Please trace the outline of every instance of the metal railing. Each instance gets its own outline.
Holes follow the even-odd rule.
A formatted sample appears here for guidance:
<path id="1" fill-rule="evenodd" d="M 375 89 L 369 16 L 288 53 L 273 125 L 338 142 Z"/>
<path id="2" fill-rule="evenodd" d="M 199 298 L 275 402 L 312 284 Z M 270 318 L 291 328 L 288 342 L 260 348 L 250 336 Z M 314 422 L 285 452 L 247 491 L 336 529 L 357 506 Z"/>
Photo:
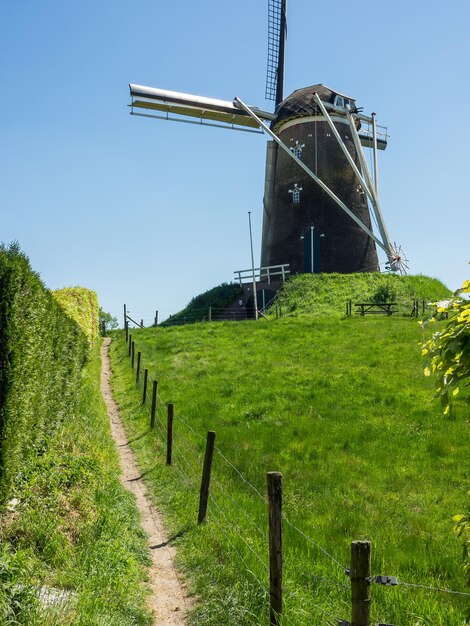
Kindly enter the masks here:
<path id="1" fill-rule="evenodd" d="M 271 285 L 271 281 L 279 278 L 284 282 L 290 274 L 290 264 L 282 264 L 280 265 L 275 265 L 252 269 L 234 271 L 236 278 L 240 284 L 249 283 L 253 281 L 253 272 L 256 282 L 267 282 Z"/>

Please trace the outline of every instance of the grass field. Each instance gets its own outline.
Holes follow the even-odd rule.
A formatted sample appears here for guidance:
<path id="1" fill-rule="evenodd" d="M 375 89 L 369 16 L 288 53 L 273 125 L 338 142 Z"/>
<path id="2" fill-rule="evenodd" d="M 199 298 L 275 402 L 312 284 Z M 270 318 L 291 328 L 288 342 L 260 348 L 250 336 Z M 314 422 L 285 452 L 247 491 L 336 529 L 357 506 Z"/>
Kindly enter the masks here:
<path id="1" fill-rule="evenodd" d="M 468 499 L 468 405 L 461 397 L 453 419 L 444 418 L 433 395 L 432 382 L 423 376 L 420 347 L 423 337 L 416 320 L 402 318 L 326 319 L 305 316 L 260 322 L 196 324 L 191 326 L 131 331 L 144 366 L 159 383 L 160 402 L 156 429 L 150 432 L 148 406 L 141 407 L 142 388 L 136 386 L 122 331 L 117 333 L 112 344 L 113 386 L 130 437 L 153 495 L 167 515 L 170 532 L 176 536 L 181 567 L 188 572 L 193 590 L 201 598 L 192 620 L 198 626 L 267 624 L 267 534 L 265 494 L 266 471 L 282 471 L 284 486 L 284 625 L 336 624 L 350 618 L 349 581 L 343 570 L 349 565 L 350 541 L 363 538 L 373 542 L 373 574 L 394 575 L 402 582 L 465 591 L 461 546 L 453 534 L 452 515 L 465 511 Z M 469 598 L 405 585 L 390 588 L 373 585 L 372 621 L 398 625 L 464 626 L 469 610 Z M 196 524 L 198 489 L 206 430 L 215 430 L 217 447 L 208 520 L 202 527 Z M 175 454 L 172 468 L 164 465 L 165 402 L 175 403 Z"/>
<path id="2" fill-rule="evenodd" d="M 77 410 L 68 413 L 43 451 L 31 462 L 23 467 L 7 509 L 0 517 L 0 623 L 4 626 L 73 626 L 143 626 L 152 622 L 146 607 L 145 565 L 149 563 L 146 538 L 139 524 L 138 514 L 132 497 L 120 484 L 117 454 L 111 437 L 108 418 L 99 387 L 100 365 L 99 348 L 96 344 L 91 350 L 89 361 L 82 371 Z"/>

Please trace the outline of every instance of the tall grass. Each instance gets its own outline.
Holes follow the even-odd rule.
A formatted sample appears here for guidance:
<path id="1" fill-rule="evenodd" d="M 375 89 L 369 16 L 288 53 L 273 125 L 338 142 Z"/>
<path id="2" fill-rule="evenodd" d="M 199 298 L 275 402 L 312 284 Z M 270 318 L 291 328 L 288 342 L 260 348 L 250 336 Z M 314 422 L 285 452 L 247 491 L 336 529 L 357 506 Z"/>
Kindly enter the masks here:
<path id="1" fill-rule="evenodd" d="M 266 471 L 281 470 L 284 480 L 285 624 L 337 624 L 338 619 L 349 619 L 349 582 L 344 570 L 349 564 L 350 541 L 365 538 L 373 542 L 373 573 L 398 576 L 400 581 L 465 591 L 459 543 L 452 533 L 452 514 L 465 509 L 468 449 L 468 410 L 462 398 L 454 420 L 444 419 L 434 398 L 431 384 L 422 374 L 420 350 L 422 332 L 414 320 L 399 318 L 325 319 L 306 317 L 265 322 L 198 324 L 188 327 L 131 331 L 151 376 L 159 380 L 160 400 L 175 403 L 175 467 L 164 466 L 165 408 L 161 403 L 155 431 L 148 429 L 148 408 L 140 406 L 142 390 L 136 386 L 122 333 L 112 343 L 113 385 L 131 439 L 152 492 L 168 516 L 169 527 L 178 542 L 181 566 L 187 570 L 200 601 L 192 619 L 198 625 L 267 623 L 267 556 L 265 487 Z M 468 597 L 403 586 L 391 588 L 373 587 L 373 621 L 412 625 L 463 626 L 468 608 Z M 199 480 L 206 430 L 217 432 L 212 499 L 206 525 L 195 525 Z"/>
<path id="2" fill-rule="evenodd" d="M 151 624 L 151 619 L 146 609 L 145 566 L 148 562 L 146 539 L 140 525 L 133 497 L 120 485 L 117 454 L 110 434 L 107 414 L 99 389 L 100 359 L 96 345 L 83 371 L 79 387 L 77 408 L 60 425 L 49 442 L 47 451 L 24 466 L 18 478 L 7 508 L 0 517 L 0 621 L 1 625 L 58 626 L 65 624 L 81 626 L 126 626 Z"/>

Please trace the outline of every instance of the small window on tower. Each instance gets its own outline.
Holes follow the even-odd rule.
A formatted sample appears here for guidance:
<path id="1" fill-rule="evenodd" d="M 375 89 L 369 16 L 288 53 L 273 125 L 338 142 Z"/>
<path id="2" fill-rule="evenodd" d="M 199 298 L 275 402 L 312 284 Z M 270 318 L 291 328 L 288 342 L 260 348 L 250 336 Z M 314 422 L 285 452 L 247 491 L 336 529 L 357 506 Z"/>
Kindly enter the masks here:
<path id="1" fill-rule="evenodd" d="M 292 204 L 296 204 L 300 203 L 300 192 L 302 191 L 302 187 L 299 187 L 297 183 L 295 183 L 293 189 L 288 189 L 288 193 L 292 194 Z"/>
<path id="2" fill-rule="evenodd" d="M 296 141 L 296 145 L 295 146 L 290 148 L 290 149 L 296 157 L 300 159 L 302 157 L 302 153 L 303 149 L 305 146 L 305 144 L 300 144 L 299 141 Z"/>
<path id="3" fill-rule="evenodd" d="M 337 96 L 336 103 L 337 106 L 340 107 L 344 107 L 344 101 L 343 97 L 339 96 Z"/>

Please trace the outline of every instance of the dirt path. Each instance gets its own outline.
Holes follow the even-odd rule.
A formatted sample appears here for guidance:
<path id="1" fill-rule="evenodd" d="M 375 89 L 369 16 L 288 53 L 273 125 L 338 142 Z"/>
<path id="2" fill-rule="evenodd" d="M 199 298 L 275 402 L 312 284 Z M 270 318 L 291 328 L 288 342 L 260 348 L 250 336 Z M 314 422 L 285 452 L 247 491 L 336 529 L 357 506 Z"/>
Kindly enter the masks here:
<path id="1" fill-rule="evenodd" d="M 191 603 L 183 585 L 179 579 L 174 566 L 175 549 L 171 546 L 165 533 L 161 516 L 149 501 L 146 488 L 135 460 L 133 453 L 127 443 L 127 438 L 119 416 L 118 408 L 113 398 L 110 383 L 110 369 L 109 350 L 110 338 L 105 338 L 101 350 L 101 391 L 107 406 L 108 413 L 110 417 L 112 434 L 117 446 L 120 458 L 121 472 L 121 480 L 126 489 L 134 494 L 141 518 L 141 524 L 148 536 L 152 562 L 149 572 L 149 581 L 152 592 L 149 601 L 150 608 L 154 610 L 156 617 L 155 622 L 156 626 L 187 626 L 185 617 Z"/>

